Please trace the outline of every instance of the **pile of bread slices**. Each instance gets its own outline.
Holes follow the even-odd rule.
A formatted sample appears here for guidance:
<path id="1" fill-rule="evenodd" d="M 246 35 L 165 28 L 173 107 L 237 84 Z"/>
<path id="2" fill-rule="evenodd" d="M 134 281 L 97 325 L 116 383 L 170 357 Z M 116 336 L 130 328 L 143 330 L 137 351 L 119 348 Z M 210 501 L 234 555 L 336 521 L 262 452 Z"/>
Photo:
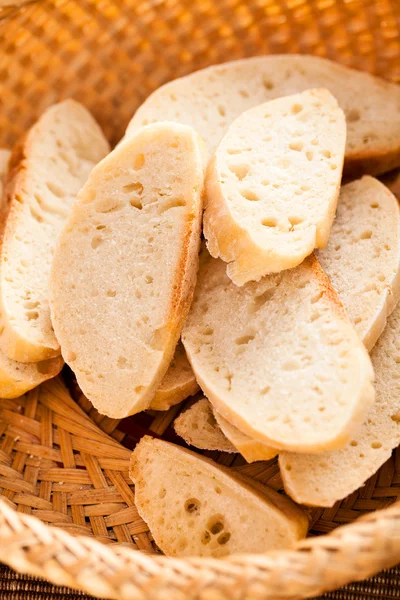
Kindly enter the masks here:
<path id="1" fill-rule="evenodd" d="M 169 83 L 153 93 L 135 114 L 122 141 L 111 153 L 100 129 L 86 109 L 70 99 L 48 109 L 15 148 L 10 160 L 4 152 L 3 226 L 0 255 L 0 397 L 16 397 L 59 372 L 64 361 L 71 367 L 83 392 L 101 413 L 119 419 L 150 408 L 163 411 L 202 389 L 203 395 L 176 419 L 175 430 L 193 447 L 241 453 L 248 462 L 278 457 L 286 493 L 297 503 L 329 507 L 359 487 L 380 467 L 400 441 L 400 306 L 400 214 L 396 196 L 375 177 L 400 165 L 400 87 L 315 57 L 286 55 L 250 59 L 210 68 Z M 290 499 L 177 446 L 145 437 L 133 452 L 132 469 L 137 507 L 162 551 L 172 555 L 220 555 L 285 547 L 307 533 L 307 514 Z"/>

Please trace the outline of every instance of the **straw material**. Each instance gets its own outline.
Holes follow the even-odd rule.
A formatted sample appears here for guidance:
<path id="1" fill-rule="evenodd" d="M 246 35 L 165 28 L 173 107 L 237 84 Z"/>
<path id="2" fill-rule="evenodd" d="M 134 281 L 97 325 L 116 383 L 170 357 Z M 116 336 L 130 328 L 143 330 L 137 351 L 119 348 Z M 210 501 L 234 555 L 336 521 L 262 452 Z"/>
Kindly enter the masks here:
<path id="1" fill-rule="evenodd" d="M 158 555 L 147 526 L 138 515 L 134 503 L 134 487 L 127 476 L 130 450 L 145 432 L 178 442 L 170 426 L 181 407 L 174 407 L 166 413 L 148 413 L 118 422 L 99 415 L 75 387 L 72 400 L 60 379 L 15 400 L 0 401 L 0 560 L 23 573 L 29 573 L 103 597 L 160 600 L 284 599 L 310 596 L 365 577 L 400 561 L 400 504 L 392 504 L 400 495 L 400 454 L 399 450 L 362 489 L 330 509 L 310 510 L 312 535 L 291 552 L 218 560 L 172 560 Z M 11 146 L 48 105 L 69 95 L 84 103 L 94 113 L 112 143 L 118 142 L 132 113 L 148 94 L 167 80 L 225 60 L 268 53 L 301 52 L 326 56 L 342 63 L 400 81 L 400 3 L 396 0 L 100 0 L 42 0 L 29 2 L 0 0 L 0 146 Z M 244 465 L 240 457 L 206 453 L 217 460 L 281 490 L 281 482 L 276 461 Z M 374 581 L 374 595 L 384 595 L 388 585 L 384 575 Z M 372 590 L 368 583 L 337 598 L 354 598 L 358 588 L 366 599 Z M 342 526 L 371 511 L 377 511 L 351 525 Z M 316 536 L 334 530 L 329 536 Z"/>

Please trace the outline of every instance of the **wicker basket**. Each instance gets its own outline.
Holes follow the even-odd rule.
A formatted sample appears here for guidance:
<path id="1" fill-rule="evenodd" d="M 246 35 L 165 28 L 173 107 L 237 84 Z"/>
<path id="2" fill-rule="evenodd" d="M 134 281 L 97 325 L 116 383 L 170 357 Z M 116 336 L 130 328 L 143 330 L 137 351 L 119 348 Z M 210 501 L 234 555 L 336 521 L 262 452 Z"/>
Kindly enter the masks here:
<path id="1" fill-rule="evenodd" d="M 399 450 L 364 487 L 331 509 L 310 510 L 313 535 L 291 551 L 254 556 L 233 557 L 226 560 L 197 559 L 177 560 L 155 554 L 151 536 L 135 507 L 133 486 L 128 477 L 129 450 L 144 432 L 169 438 L 173 435 L 169 427 L 179 408 L 157 414 L 144 414 L 119 422 L 99 415 L 75 388 L 72 399 L 60 379 L 15 400 L 0 401 L 0 560 L 18 570 L 103 597 L 131 600 L 259 600 L 309 597 L 354 580 L 360 580 L 400 561 L 400 503 L 392 503 L 400 494 L 400 454 Z M 48 105 L 70 95 L 83 103 L 94 113 L 112 143 L 118 142 L 132 113 L 151 91 L 166 81 L 208 65 L 239 57 L 281 52 L 314 53 L 400 81 L 400 0 L 47 0 L 27 2 L 0 0 L 0 146 L 10 146 Z M 212 457 L 280 489 L 281 485 L 276 461 L 245 466 L 240 458 L 215 453 Z"/>

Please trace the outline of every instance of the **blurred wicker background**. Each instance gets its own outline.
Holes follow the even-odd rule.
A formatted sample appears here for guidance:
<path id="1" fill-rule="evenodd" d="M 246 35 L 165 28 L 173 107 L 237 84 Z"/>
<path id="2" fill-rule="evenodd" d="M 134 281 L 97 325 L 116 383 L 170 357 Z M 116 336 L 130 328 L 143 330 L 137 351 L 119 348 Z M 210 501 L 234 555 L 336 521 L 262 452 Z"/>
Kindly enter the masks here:
<path id="1" fill-rule="evenodd" d="M 143 100 L 162 83 L 208 65 L 247 56 L 288 52 L 311 53 L 378 74 L 394 81 L 400 81 L 400 0 L 41 0 L 25 1 L 0 0 L 0 146 L 11 146 L 46 107 L 61 98 L 72 97 L 84 103 L 95 115 L 112 143 L 119 141 L 130 117 Z M 99 417 L 81 395 L 75 405 L 53 400 L 51 394 L 33 392 L 19 401 L 2 403 L 0 410 L 0 433 L 4 435 L 0 453 L 1 460 L 0 492 L 23 512 L 34 514 L 44 521 L 71 531 L 95 535 L 104 541 L 128 544 L 150 551 L 151 543 L 147 528 L 137 515 L 126 474 L 129 452 L 116 442 L 121 442 L 129 448 L 147 430 L 163 436 L 176 413 L 174 409 L 165 415 L 144 415 L 118 423 Z M 386 506 L 400 495 L 400 451 L 362 489 L 330 510 L 313 510 L 313 532 L 322 533 L 352 520 L 361 513 Z M 39 598 L 52 594 L 58 598 L 65 592 L 14 574 L 4 568 L 0 573 L 0 598 L 17 600 Z M 332 594 L 332 598 L 351 599 L 400 597 L 400 589 L 396 583 L 400 570 L 393 570 L 366 583 L 351 586 L 345 591 Z M 279 489 L 280 483 L 276 463 L 266 467 L 252 466 L 253 474 Z M 218 459 L 226 463 L 233 459 L 222 455 Z M 91 501 L 85 505 L 85 492 L 91 494 Z M 106 433 L 95 432 L 93 422 Z M 82 598 L 78 592 L 67 598 Z M 38 483 L 39 494 L 32 492 Z M 107 496 L 110 487 L 117 491 Z M 19 441 L 11 443 L 17 433 Z"/>

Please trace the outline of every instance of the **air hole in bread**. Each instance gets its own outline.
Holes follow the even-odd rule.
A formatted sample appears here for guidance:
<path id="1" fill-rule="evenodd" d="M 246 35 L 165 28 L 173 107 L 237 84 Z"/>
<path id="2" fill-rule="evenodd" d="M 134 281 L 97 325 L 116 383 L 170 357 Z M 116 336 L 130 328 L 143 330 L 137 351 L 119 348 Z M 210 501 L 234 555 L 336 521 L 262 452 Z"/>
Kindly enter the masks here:
<path id="1" fill-rule="evenodd" d="M 46 375 L 52 372 L 53 368 L 53 362 L 50 358 L 49 360 L 44 360 L 37 363 L 36 364 L 37 371 L 39 374 Z"/>
<path id="2" fill-rule="evenodd" d="M 266 179 L 263 179 L 261 182 L 262 185 L 264 186 L 268 186 L 270 183 L 270 181 Z"/>
<path id="3" fill-rule="evenodd" d="M 229 170 L 236 175 L 236 176 L 240 181 L 244 179 L 247 175 L 249 172 L 250 168 L 248 165 L 244 164 L 232 164 L 232 163 L 228 165 Z"/>
<path id="4" fill-rule="evenodd" d="M 153 277 L 149 275 L 146 275 L 145 279 L 145 283 L 148 284 L 154 283 L 153 282 Z"/>
<path id="5" fill-rule="evenodd" d="M 331 158 L 331 152 L 328 150 L 324 150 L 322 153 L 325 158 Z"/>
<path id="6" fill-rule="evenodd" d="M 239 91 L 240 95 L 244 98 L 248 98 L 249 97 L 249 93 L 245 90 L 241 90 Z"/>
<path id="7" fill-rule="evenodd" d="M 261 223 L 263 226 L 273 228 L 277 226 L 277 219 L 272 217 L 269 217 L 262 219 Z"/>
<path id="8" fill-rule="evenodd" d="M 379 204 L 375 202 L 374 202 L 370 204 L 370 207 L 374 209 L 375 209 L 379 208 Z"/>
<path id="9" fill-rule="evenodd" d="M 242 151 L 243 150 L 235 149 L 228 149 L 227 152 L 230 155 L 236 155 L 241 153 Z"/>
<path id="10" fill-rule="evenodd" d="M 67 351 L 64 357 L 66 362 L 69 363 L 74 362 L 76 359 L 77 358 L 76 353 L 75 353 L 71 351 Z"/>
<path id="11" fill-rule="evenodd" d="M 240 193 L 246 200 L 253 201 L 257 201 L 260 199 L 259 198 L 255 192 L 251 190 L 246 189 L 242 189 L 241 191 L 240 189 Z"/>
<path id="12" fill-rule="evenodd" d="M 382 448 L 382 443 L 378 442 L 374 442 L 371 444 L 371 448 L 374 449 L 378 449 Z"/>
<path id="13" fill-rule="evenodd" d="M 145 163 L 145 159 L 143 154 L 141 153 L 135 157 L 134 162 L 133 168 L 136 170 L 139 170 L 143 167 Z"/>
<path id="14" fill-rule="evenodd" d="M 356 440 L 352 440 L 350 443 L 350 447 L 351 446 L 355 447 L 358 446 L 358 442 Z"/>
<path id="15" fill-rule="evenodd" d="M 107 290 L 107 296 L 110 297 L 115 297 L 116 295 L 116 291 L 114 290 Z"/>
<path id="16" fill-rule="evenodd" d="M 210 542 L 211 538 L 211 536 L 209 532 L 208 531 L 204 531 L 201 538 L 201 543 L 205 545 L 206 545 Z"/>
<path id="17" fill-rule="evenodd" d="M 94 236 L 91 242 L 91 247 L 94 249 L 98 248 L 103 242 L 104 241 L 102 237 L 100 236 Z"/>
<path id="18" fill-rule="evenodd" d="M 337 165 L 335 164 L 331 164 L 330 167 L 331 170 L 335 170 L 337 169 Z M 322 176 L 322 174 L 318 175 L 321 176 Z"/>
<path id="19" fill-rule="evenodd" d="M 29 300 L 24 302 L 24 308 L 29 310 L 37 308 L 40 304 L 38 301 L 33 301 Z"/>
<path id="20" fill-rule="evenodd" d="M 347 116 L 347 121 L 351 123 L 351 122 L 355 122 L 360 120 L 361 116 L 359 111 L 356 109 L 353 109 L 349 110 L 346 116 Z"/>
<path id="21" fill-rule="evenodd" d="M 126 358 L 122 356 L 119 356 L 117 363 L 117 367 L 121 369 L 127 368 L 126 367 L 128 362 Z"/>
<path id="22" fill-rule="evenodd" d="M 122 190 L 126 193 L 131 193 L 133 192 L 139 194 L 137 195 L 141 195 L 143 192 L 143 185 L 139 182 L 134 182 L 134 183 L 123 186 Z"/>
<path id="23" fill-rule="evenodd" d="M 297 103 L 292 106 L 291 111 L 292 114 L 295 115 L 299 113 L 303 110 L 303 106 L 301 104 Z"/>
<path id="24" fill-rule="evenodd" d="M 306 156 L 309 161 L 312 161 L 313 159 L 314 154 L 313 151 L 306 151 Z"/>
<path id="25" fill-rule="evenodd" d="M 250 341 L 254 340 L 255 336 L 254 334 L 246 334 L 248 335 L 244 335 L 238 338 L 236 338 L 235 343 L 238 345 L 245 345 L 249 343 Z"/>
<path id="26" fill-rule="evenodd" d="M 160 207 L 160 213 L 163 213 L 171 209 L 179 207 L 185 207 L 186 205 L 185 199 L 181 197 L 177 197 L 179 198 L 171 198 L 163 202 Z"/>
<path id="27" fill-rule="evenodd" d="M 96 230 L 100 230 L 98 231 L 106 229 L 106 225 L 98 225 L 97 227 L 96 225 Z"/>
<path id="28" fill-rule="evenodd" d="M 218 107 L 218 111 L 221 116 L 224 117 L 226 115 L 226 111 L 224 106 L 220 105 Z"/>
<path id="29" fill-rule="evenodd" d="M 400 424 L 400 411 L 396 413 L 392 415 L 391 416 L 391 420 L 395 422 Z"/>
<path id="30" fill-rule="evenodd" d="M 255 312 L 259 310 L 265 303 L 272 299 L 272 298 L 275 293 L 276 289 L 274 288 L 269 288 L 261 294 L 255 297 L 254 298 L 252 303 L 250 306 L 252 313 L 253 311 Z"/>
<path id="31" fill-rule="evenodd" d="M 99 202 L 98 206 L 96 206 L 96 211 L 103 214 L 107 213 L 116 212 L 122 209 L 125 205 L 124 203 L 119 201 L 119 200 L 114 199 L 114 201 L 110 198 L 109 198 L 102 202 Z"/>
<path id="32" fill-rule="evenodd" d="M 270 392 L 271 388 L 271 387 L 267 385 L 267 386 L 264 387 L 260 389 L 260 394 L 262 395 L 266 395 Z"/>
<path id="33" fill-rule="evenodd" d="M 135 197 L 130 199 L 130 205 L 135 208 L 139 210 L 141 210 L 143 207 L 142 203 L 139 198 L 135 198 Z"/>
<path id="34" fill-rule="evenodd" d="M 299 141 L 297 142 L 292 142 L 289 144 L 289 148 L 292 150 L 297 151 L 302 151 L 304 147 L 304 143 Z"/>
<path id="35" fill-rule="evenodd" d="M 161 488 L 158 495 L 160 499 L 163 499 L 166 495 L 166 490 L 165 488 Z"/>
<path id="36" fill-rule="evenodd" d="M 368 230 L 366 230 L 361 234 L 360 239 L 370 239 L 372 236 L 372 231 Z"/>
<path id="37" fill-rule="evenodd" d="M 30 211 L 33 218 L 35 220 L 39 223 L 42 223 L 44 220 L 40 212 L 31 205 L 30 207 Z"/>
<path id="38" fill-rule="evenodd" d="M 228 532 L 223 532 L 217 539 L 217 543 L 220 545 L 224 545 L 230 540 L 231 536 L 232 535 Z"/>
<path id="39" fill-rule="evenodd" d="M 134 390 L 134 391 L 136 394 L 140 394 L 142 392 L 143 388 L 143 386 L 136 386 Z"/>
<path id="40" fill-rule="evenodd" d="M 271 91 L 273 88 L 274 90 L 274 84 L 271 80 L 267 79 L 263 79 L 263 85 L 266 90 Z"/>
<path id="41" fill-rule="evenodd" d="M 207 326 L 202 332 L 202 334 L 208 336 L 213 334 L 214 332 L 214 331 L 211 327 Z"/>
<path id="42" fill-rule="evenodd" d="M 293 228 L 297 225 L 299 225 L 303 223 L 304 219 L 300 217 L 296 216 L 291 216 L 293 217 L 288 217 L 289 222 Z"/>
<path id="43" fill-rule="evenodd" d="M 311 298 L 311 304 L 315 304 L 322 298 L 323 294 L 323 292 L 321 291 L 319 292 Z"/>
<path id="44" fill-rule="evenodd" d="M 219 494 L 223 493 L 222 492 L 221 488 L 219 486 L 215 486 L 215 488 L 214 488 L 216 493 Z"/>
<path id="45" fill-rule="evenodd" d="M 37 320 L 39 317 L 39 313 L 36 311 L 28 311 L 25 313 L 28 320 L 29 321 L 33 320 Z"/>
<path id="46" fill-rule="evenodd" d="M 191 513 L 195 513 L 200 512 L 200 502 L 198 499 L 194 498 L 189 498 L 185 503 L 184 507 L 186 512 Z"/>
<path id="47" fill-rule="evenodd" d="M 212 535 L 216 535 L 220 533 L 224 530 L 224 520 L 222 515 L 221 514 L 217 514 L 210 517 L 207 523 L 207 529 L 209 530 Z"/>
<path id="48" fill-rule="evenodd" d="M 49 181 L 46 181 L 46 186 L 51 193 L 57 197 L 61 198 L 65 197 L 65 193 L 62 187 L 57 184 L 57 183 Z"/>
<path id="49" fill-rule="evenodd" d="M 297 370 L 301 368 L 301 364 L 299 361 L 292 359 L 288 360 L 282 365 L 283 370 L 288 371 L 292 371 Z"/>

